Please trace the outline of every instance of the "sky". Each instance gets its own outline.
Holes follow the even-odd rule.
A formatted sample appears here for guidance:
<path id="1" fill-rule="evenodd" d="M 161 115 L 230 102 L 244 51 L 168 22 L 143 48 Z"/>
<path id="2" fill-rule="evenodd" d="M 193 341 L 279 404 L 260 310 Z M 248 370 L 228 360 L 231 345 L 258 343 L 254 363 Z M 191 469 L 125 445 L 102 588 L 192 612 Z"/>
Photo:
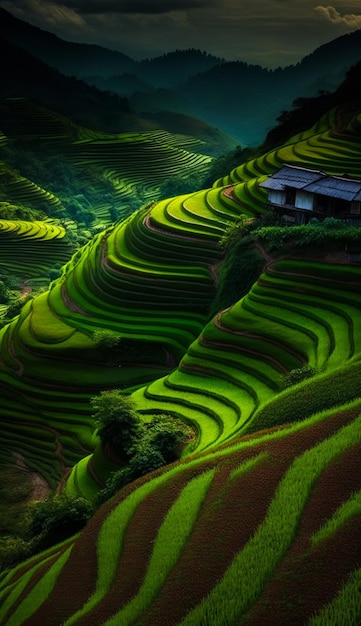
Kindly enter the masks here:
<path id="1" fill-rule="evenodd" d="M 318 0 L 0 0 L 0 6 L 19 18 L 70 41 L 96 44 L 122 52 L 137 60 L 156 57 L 171 51 L 195 48 L 228 60 L 240 60 L 270 68 L 294 64 L 323 44 L 345 34 L 361 28 L 361 0 L 349 1 L 341 0 L 334 4 L 318 4 Z"/>

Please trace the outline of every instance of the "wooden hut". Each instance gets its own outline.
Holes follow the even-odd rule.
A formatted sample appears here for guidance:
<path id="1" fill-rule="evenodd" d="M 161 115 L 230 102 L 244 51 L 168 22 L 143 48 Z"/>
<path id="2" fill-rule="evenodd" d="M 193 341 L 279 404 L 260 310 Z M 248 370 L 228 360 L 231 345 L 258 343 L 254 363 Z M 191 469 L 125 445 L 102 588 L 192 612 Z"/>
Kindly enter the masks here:
<path id="1" fill-rule="evenodd" d="M 298 224 L 308 223 L 311 217 L 322 219 L 326 217 L 334 217 L 353 225 L 361 225 L 361 180 L 354 179 L 346 175 L 334 176 L 321 171 L 290 165 L 283 165 L 280 169 L 259 185 L 268 190 L 268 204 L 280 221 Z"/>

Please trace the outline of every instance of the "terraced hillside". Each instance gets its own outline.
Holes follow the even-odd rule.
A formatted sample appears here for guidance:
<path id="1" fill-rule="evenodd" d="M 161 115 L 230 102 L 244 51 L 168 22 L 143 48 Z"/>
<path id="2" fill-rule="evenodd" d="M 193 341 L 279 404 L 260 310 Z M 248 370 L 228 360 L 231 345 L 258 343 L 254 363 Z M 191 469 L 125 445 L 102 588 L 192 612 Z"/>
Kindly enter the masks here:
<path id="1" fill-rule="evenodd" d="M 0 219 L 0 266 L 1 272 L 12 274 L 25 279 L 40 276 L 47 273 L 56 264 L 62 265 L 67 262 L 75 248 L 68 239 L 65 228 L 54 220 L 41 221 L 8 220 Z"/>
<path id="2" fill-rule="evenodd" d="M 361 121 L 358 103 L 342 107 L 335 107 L 323 116 L 313 127 L 290 138 L 288 142 L 260 156 L 237 167 L 229 174 L 223 178 L 216 181 L 215 185 L 220 186 L 227 184 L 234 184 L 257 177 L 263 174 L 270 175 L 284 164 L 297 165 L 301 163 L 313 169 L 321 169 L 331 174 L 338 175 L 346 174 L 356 177 L 360 175 L 359 157 L 360 143 L 360 127 Z"/>
<path id="3" fill-rule="evenodd" d="M 85 186 L 91 182 L 95 171 L 99 185 L 108 183 L 113 195 L 111 205 L 108 199 L 91 207 L 99 221 L 106 225 L 113 222 L 111 208 L 115 209 L 120 218 L 129 214 L 129 202 L 135 191 L 140 192 L 144 201 L 159 198 L 159 184 L 173 176 L 185 176 L 191 167 L 193 172 L 203 176 L 206 172 L 213 158 L 201 152 L 204 142 L 192 136 L 155 129 L 137 133 L 108 134 L 94 131 L 78 126 L 66 118 L 25 98 L 7 98 L 1 102 L 1 129 L 7 138 L 20 140 L 26 149 L 43 150 L 45 154 L 60 155 L 72 165 Z M 13 201 L 26 201 L 31 190 L 22 186 L 19 181 L 14 187 L 7 186 L 7 192 Z M 62 192 L 66 195 L 66 183 Z"/>
<path id="4" fill-rule="evenodd" d="M 22 206 L 35 206 L 46 215 L 60 216 L 64 210 L 61 202 L 56 195 L 41 187 L 31 180 L 21 175 L 6 163 L 0 160 L 0 179 L 2 188 L 1 203 L 7 202 Z M 8 142 L 8 138 L 3 134 L 1 143 L 6 149 Z"/>
<path id="5" fill-rule="evenodd" d="M 359 624 L 360 555 L 358 549 L 360 522 L 360 404 L 358 400 L 327 412 L 322 412 L 299 424 L 233 441 L 210 454 L 194 455 L 163 472 L 154 473 L 124 489 L 98 512 L 81 534 L 47 551 L 2 576 L 2 624 L 108 624 L 186 625 L 275 624 Z"/>
<path id="6" fill-rule="evenodd" d="M 132 397 L 145 420 L 160 413 L 179 417 L 192 425 L 196 437 L 184 448 L 181 459 L 128 485 L 100 509 L 81 533 L 0 575 L 0 624 L 50 624 L 186 626 L 246 624 L 358 625 L 360 621 L 360 521 L 361 273 L 343 253 L 342 260 L 327 258 L 327 252 L 271 256 L 259 246 L 264 267 L 249 292 L 211 316 L 225 253 L 219 242 L 241 215 L 252 217 L 267 212 L 265 191 L 257 184 L 284 162 L 316 166 L 332 173 L 346 171 L 361 177 L 359 110 L 331 110 L 314 128 L 291 139 L 288 144 L 240 166 L 209 189 L 156 202 L 100 233 L 74 255 L 47 291 L 25 305 L 18 317 L 0 331 L 2 400 L 0 464 L 4 468 L 20 459 L 55 490 L 73 466 L 67 486 L 71 493 L 90 498 L 100 488 L 104 475 L 97 476 L 91 461 L 96 442 L 89 398 L 101 390 L 119 388 Z M 97 338 L 104 329 L 121 337 L 119 352 L 106 351 Z M 298 369 L 313 375 L 290 387 L 284 384 Z"/>

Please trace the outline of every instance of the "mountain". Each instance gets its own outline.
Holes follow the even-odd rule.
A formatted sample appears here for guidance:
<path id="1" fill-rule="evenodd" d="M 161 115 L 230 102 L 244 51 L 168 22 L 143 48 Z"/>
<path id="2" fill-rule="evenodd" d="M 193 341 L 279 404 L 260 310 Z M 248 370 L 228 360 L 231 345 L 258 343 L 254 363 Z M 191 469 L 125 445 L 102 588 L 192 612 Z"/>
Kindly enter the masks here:
<path id="1" fill-rule="evenodd" d="M 15 17 L 0 7 L 0 34 L 1 38 L 41 59 L 65 74 L 80 77 L 95 73 L 105 77 L 120 73 L 132 72 L 136 64 L 131 58 L 124 54 L 95 45 L 81 44 L 66 41 L 49 32 L 45 31 Z"/>
<path id="2" fill-rule="evenodd" d="M 139 116 L 133 114 L 126 98 L 100 91 L 73 77 L 67 77 L 45 63 L 1 38 L 0 43 L 0 50 L 3 58 L 11 58 L 11 64 L 4 64 L 0 77 L 1 93 L 2 97 L 27 97 L 64 114 L 74 119 L 79 124 L 111 132 L 123 132 L 134 129 L 135 125 L 139 126 Z"/>
<path id="3" fill-rule="evenodd" d="M 112 133 L 141 132 L 162 128 L 162 114 L 158 115 L 158 121 L 153 120 L 152 116 L 137 114 L 130 105 L 128 99 L 113 92 L 102 91 L 73 76 L 67 76 L 20 48 L 10 43 L 5 39 L 0 39 L 0 52 L 4 58 L 11 58 L 11 64 L 5 64 L 0 76 L 1 97 L 26 97 L 71 119 L 76 123 L 91 129 Z M 171 132 L 193 133 L 195 137 L 207 143 L 206 152 L 214 156 L 231 150 L 236 144 L 235 140 L 204 122 L 195 120 L 188 116 L 190 128 L 188 130 L 184 115 L 178 122 L 176 114 L 171 116 L 167 115 L 166 128 Z"/>
<path id="4" fill-rule="evenodd" d="M 206 71 L 195 73 L 186 80 L 173 87 L 141 91 L 137 90 L 133 95 L 127 92 L 131 105 L 139 112 L 168 110 L 180 112 L 202 119 L 237 139 L 241 145 L 258 146 L 274 125 L 281 112 L 292 107 L 293 100 L 300 96 L 314 96 L 320 91 L 333 91 L 343 80 L 346 70 L 361 59 L 361 31 L 357 30 L 322 46 L 303 59 L 296 65 L 271 70 L 242 62 L 225 62 L 217 63 Z"/>
<path id="5" fill-rule="evenodd" d="M 294 100 L 292 108 L 287 111 L 283 111 L 278 119 L 278 123 L 267 135 L 261 147 L 265 150 L 286 141 L 289 136 L 303 130 L 306 126 L 312 126 L 325 113 L 329 110 L 338 106 L 344 102 L 353 103 L 353 106 L 357 107 L 359 102 L 359 95 L 358 90 L 354 88 L 359 79 L 360 73 L 360 62 L 349 68 L 346 72 L 344 79 L 337 89 L 330 93 L 321 91 L 318 95 L 311 97 L 300 97 Z"/>
<path id="6" fill-rule="evenodd" d="M 357 626 L 360 622 L 360 598 L 361 304 L 361 269 L 350 251 L 361 247 L 360 229 L 331 220 L 295 227 L 273 223 L 263 182 L 285 163 L 361 179 L 361 101 L 356 95 L 361 63 L 348 74 L 348 86 L 340 86 L 337 99 L 314 123 L 226 173 L 208 188 L 155 201 L 100 232 L 72 256 L 46 290 L 25 301 L 20 311 L 0 329 L 0 452 L 2 507 L 0 553 L 4 570 L 0 575 L 0 623 L 5 625 L 98 624 L 203 626 L 296 624 Z M 159 452 L 132 441 L 126 466 L 111 438 L 105 446 L 99 436 L 92 399 L 113 390 L 133 404 L 147 433 L 171 416 L 192 427 L 192 434 L 178 450 L 178 458 L 165 465 Z M 31 527 L 22 525 L 21 500 L 43 500 L 26 511 L 37 511 Z M 99 495 L 104 499 L 82 528 L 84 500 L 96 503 Z M 37 236 L 22 225 L 25 242 L 24 263 L 31 263 L 26 239 Z M 63 497 L 45 497 L 62 490 Z"/>
<path id="7" fill-rule="evenodd" d="M 139 62 L 139 68 L 136 70 L 138 75 L 149 81 L 156 87 L 170 89 L 184 82 L 191 76 L 211 70 L 214 67 L 225 63 L 224 59 L 215 56 L 195 49 L 186 49 L 184 50 L 177 50 L 152 59 L 147 59 Z"/>
<path id="8" fill-rule="evenodd" d="M 216 128 L 242 146 L 258 146 L 275 124 L 282 111 L 289 110 L 297 97 L 314 96 L 320 91 L 333 91 L 343 80 L 346 70 L 361 59 L 361 30 L 356 30 L 321 46 L 301 60 L 298 64 L 272 70 L 243 62 L 230 62 L 195 49 L 175 51 L 156 58 L 137 62 L 120 53 L 95 46 L 67 42 L 17 19 L 2 9 L 0 13 L 0 32 L 6 40 L 22 48 L 65 73 L 74 75 L 103 90 L 111 91 L 128 98 L 133 111 L 143 118 L 147 118 L 147 113 L 160 114 L 165 111 L 196 118 Z"/>
<path id="9" fill-rule="evenodd" d="M 193 77 L 178 87 L 177 91 L 183 98 L 186 93 L 189 104 L 189 111 L 192 115 L 201 116 L 209 122 L 235 137 L 243 144 L 257 145 L 261 142 L 267 131 L 273 127 L 281 111 L 290 108 L 294 99 L 301 95 L 304 97 L 316 95 L 320 90 L 333 91 L 343 80 L 346 70 L 361 59 L 361 29 L 341 37 L 321 47 L 303 59 L 296 66 L 290 66 L 272 71 L 260 67 L 238 62 L 227 63 L 213 68 L 209 71 Z M 217 84 L 216 91 L 213 84 Z"/>
<path id="10" fill-rule="evenodd" d="M 146 59 L 137 63 L 131 74 L 127 73 L 104 77 L 100 75 L 94 75 L 85 79 L 100 88 L 114 91 L 122 95 L 128 95 L 140 93 L 146 93 L 150 95 L 158 90 L 161 94 L 170 93 L 175 101 L 175 94 L 179 99 L 179 94 L 172 92 L 174 88 L 194 75 L 208 70 L 223 63 L 223 59 L 211 55 L 194 49 L 174 51 L 152 59 Z M 167 109 L 167 102 L 163 101 L 163 109 Z"/>
<path id="11" fill-rule="evenodd" d="M 196 73 L 203 72 L 223 62 L 221 58 L 196 50 L 176 50 L 159 57 L 138 62 L 123 53 L 94 45 L 69 42 L 17 18 L 0 7 L 0 36 L 16 46 L 45 61 L 51 66 L 68 75 L 73 75 L 82 79 L 103 81 L 120 79 L 124 75 L 136 75 L 138 79 L 148 81 L 155 87 L 172 87 Z"/>

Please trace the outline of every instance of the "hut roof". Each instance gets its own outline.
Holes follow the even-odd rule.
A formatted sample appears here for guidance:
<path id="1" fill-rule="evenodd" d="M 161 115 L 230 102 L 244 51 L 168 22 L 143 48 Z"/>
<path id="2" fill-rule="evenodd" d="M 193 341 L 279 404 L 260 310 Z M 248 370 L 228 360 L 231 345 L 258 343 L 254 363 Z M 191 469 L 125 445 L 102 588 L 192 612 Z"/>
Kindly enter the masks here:
<path id="1" fill-rule="evenodd" d="M 361 199 L 361 181 L 357 181 L 340 177 L 327 176 L 306 186 L 304 189 L 310 192 L 342 199 L 349 201 Z"/>
<path id="2" fill-rule="evenodd" d="M 309 192 L 336 198 L 344 199 L 348 201 L 357 200 L 361 200 L 361 180 L 353 179 L 346 176 L 335 176 L 329 175 L 322 171 L 315 170 L 304 168 L 298 166 L 284 165 L 277 171 L 273 174 L 265 181 L 259 184 L 264 188 L 275 190 L 285 190 L 286 188 L 301 189 Z"/>

